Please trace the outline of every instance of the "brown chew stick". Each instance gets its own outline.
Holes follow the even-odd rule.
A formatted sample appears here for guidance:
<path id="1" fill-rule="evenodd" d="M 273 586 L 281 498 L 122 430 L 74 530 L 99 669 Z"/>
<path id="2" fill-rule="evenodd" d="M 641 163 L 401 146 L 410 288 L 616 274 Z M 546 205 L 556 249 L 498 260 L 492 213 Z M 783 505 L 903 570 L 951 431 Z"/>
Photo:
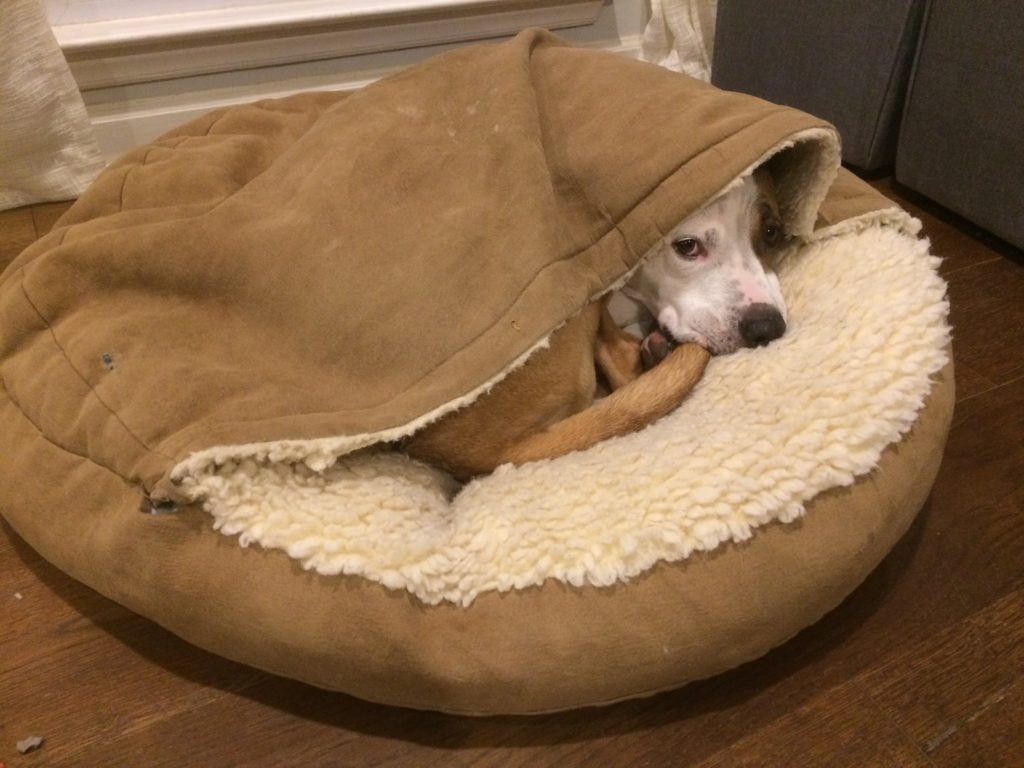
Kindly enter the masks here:
<path id="1" fill-rule="evenodd" d="M 696 344 L 686 342 L 674 350 L 658 366 L 624 385 L 586 409 L 557 422 L 541 432 L 532 434 L 505 450 L 501 463 L 518 464 L 561 456 L 575 451 L 587 449 L 606 439 L 636 431 L 664 416 L 679 405 L 700 379 L 710 358 L 710 352 Z"/>

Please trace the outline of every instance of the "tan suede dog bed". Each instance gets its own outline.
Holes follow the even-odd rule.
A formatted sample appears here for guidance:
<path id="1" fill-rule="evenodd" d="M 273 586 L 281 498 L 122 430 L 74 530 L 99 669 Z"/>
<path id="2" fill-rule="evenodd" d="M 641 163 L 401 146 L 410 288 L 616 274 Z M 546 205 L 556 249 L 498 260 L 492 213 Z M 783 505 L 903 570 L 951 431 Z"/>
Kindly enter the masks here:
<path id="1" fill-rule="evenodd" d="M 467 713 L 540 712 L 613 701 L 674 687 L 753 659 L 825 614 L 865 577 L 906 529 L 928 495 L 941 455 L 954 401 L 945 288 L 912 219 L 838 167 L 838 141 L 831 127 L 815 118 L 612 55 L 570 48 L 546 33 L 530 31 L 503 45 L 466 47 L 350 95 L 312 94 L 218 111 L 114 162 L 47 235 L 15 260 L 0 280 L 0 430 L 0 510 L 22 537 L 63 570 L 203 648 L 271 671 L 377 701 Z M 796 238 L 779 271 L 790 314 L 788 334 L 768 347 L 714 359 L 696 390 L 677 411 L 643 431 L 552 461 L 500 469 L 465 486 L 392 450 L 392 442 L 473 399 L 524 361 L 592 298 L 615 287 L 671 226 L 766 161 L 775 178 L 786 227 Z"/>

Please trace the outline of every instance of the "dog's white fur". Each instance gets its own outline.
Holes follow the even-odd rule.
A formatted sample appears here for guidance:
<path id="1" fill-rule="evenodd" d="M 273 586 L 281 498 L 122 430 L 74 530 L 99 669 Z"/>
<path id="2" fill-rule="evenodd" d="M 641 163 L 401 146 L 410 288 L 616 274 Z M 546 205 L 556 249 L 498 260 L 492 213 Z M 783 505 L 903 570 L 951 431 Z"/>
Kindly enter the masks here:
<path id="1" fill-rule="evenodd" d="M 786 308 L 777 277 L 755 250 L 759 227 L 780 226 L 774 216 L 768 221 L 763 220 L 767 199 L 752 175 L 679 224 L 651 250 L 623 288 L 611 298 L 609 309 L 617 323 L 644 336 L 658 329 L 676 342 L 694 341 L 715 354 L 726 354 L 745 346 L 756 346 L 740 326 L 755 305 L 762 317 L 776 311 L 782 322 L 771 323 L 780 334 L 785 330 Z"/>

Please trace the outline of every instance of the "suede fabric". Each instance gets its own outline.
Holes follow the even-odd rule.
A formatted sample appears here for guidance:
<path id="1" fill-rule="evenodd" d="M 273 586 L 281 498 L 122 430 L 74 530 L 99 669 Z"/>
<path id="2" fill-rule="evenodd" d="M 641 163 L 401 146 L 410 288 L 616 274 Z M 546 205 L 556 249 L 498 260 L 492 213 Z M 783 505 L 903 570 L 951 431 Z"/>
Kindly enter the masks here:
<path id="1" fill-rule="evenodd" d="M 170 493 L 169 470 L 192 454 L 219 445 L 350 436 L 349 450 L 407 433 L 493 382 L 587 302 L 620 280 L 661 235 L 763 158 L 799 140 L 801 144 L 773 159 L 789 228 L 807 233 L 837 165 L 838 151 L 832 127 L 803 113 L 738 94 L 729 94 L 657 67 L 600 52 L 570 48 L 548 33 L 530 31 L 503 45 L 470 46 L 348 95 L 307 95 L 212 113 L 121 159 L 106 170 L 51 233 L 20 256 L 5 273 L 0 288 L 2 366 L 10 397 L 50 436 L 80 453 L 96 442 L 104 464 L 147 491 Z M 52 384 L 43 398 L 30 384 L 42 371 Z"/>

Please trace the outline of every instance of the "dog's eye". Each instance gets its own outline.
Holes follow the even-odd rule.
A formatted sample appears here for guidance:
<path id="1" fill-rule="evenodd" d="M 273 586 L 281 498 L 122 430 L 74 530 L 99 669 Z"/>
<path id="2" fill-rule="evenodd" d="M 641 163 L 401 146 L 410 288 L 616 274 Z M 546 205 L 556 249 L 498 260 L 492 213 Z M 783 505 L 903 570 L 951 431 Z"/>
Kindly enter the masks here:
<path id="1" fill-rule="evenodd" d="M 781 240 L 783 235 L 781 227 L 771 224 L 765 226 L 764 235 L 764 240 L 769 245 L 775 245 Z"/>
<path id="2" fill-rule="evenodd" d="M 677 240 L 672 243 L 672 247 L 679 256 L 687 260 L 693 260 L 698 258 L 705 253 L 704 247 L 700 240 L 688 237 Z"/>

